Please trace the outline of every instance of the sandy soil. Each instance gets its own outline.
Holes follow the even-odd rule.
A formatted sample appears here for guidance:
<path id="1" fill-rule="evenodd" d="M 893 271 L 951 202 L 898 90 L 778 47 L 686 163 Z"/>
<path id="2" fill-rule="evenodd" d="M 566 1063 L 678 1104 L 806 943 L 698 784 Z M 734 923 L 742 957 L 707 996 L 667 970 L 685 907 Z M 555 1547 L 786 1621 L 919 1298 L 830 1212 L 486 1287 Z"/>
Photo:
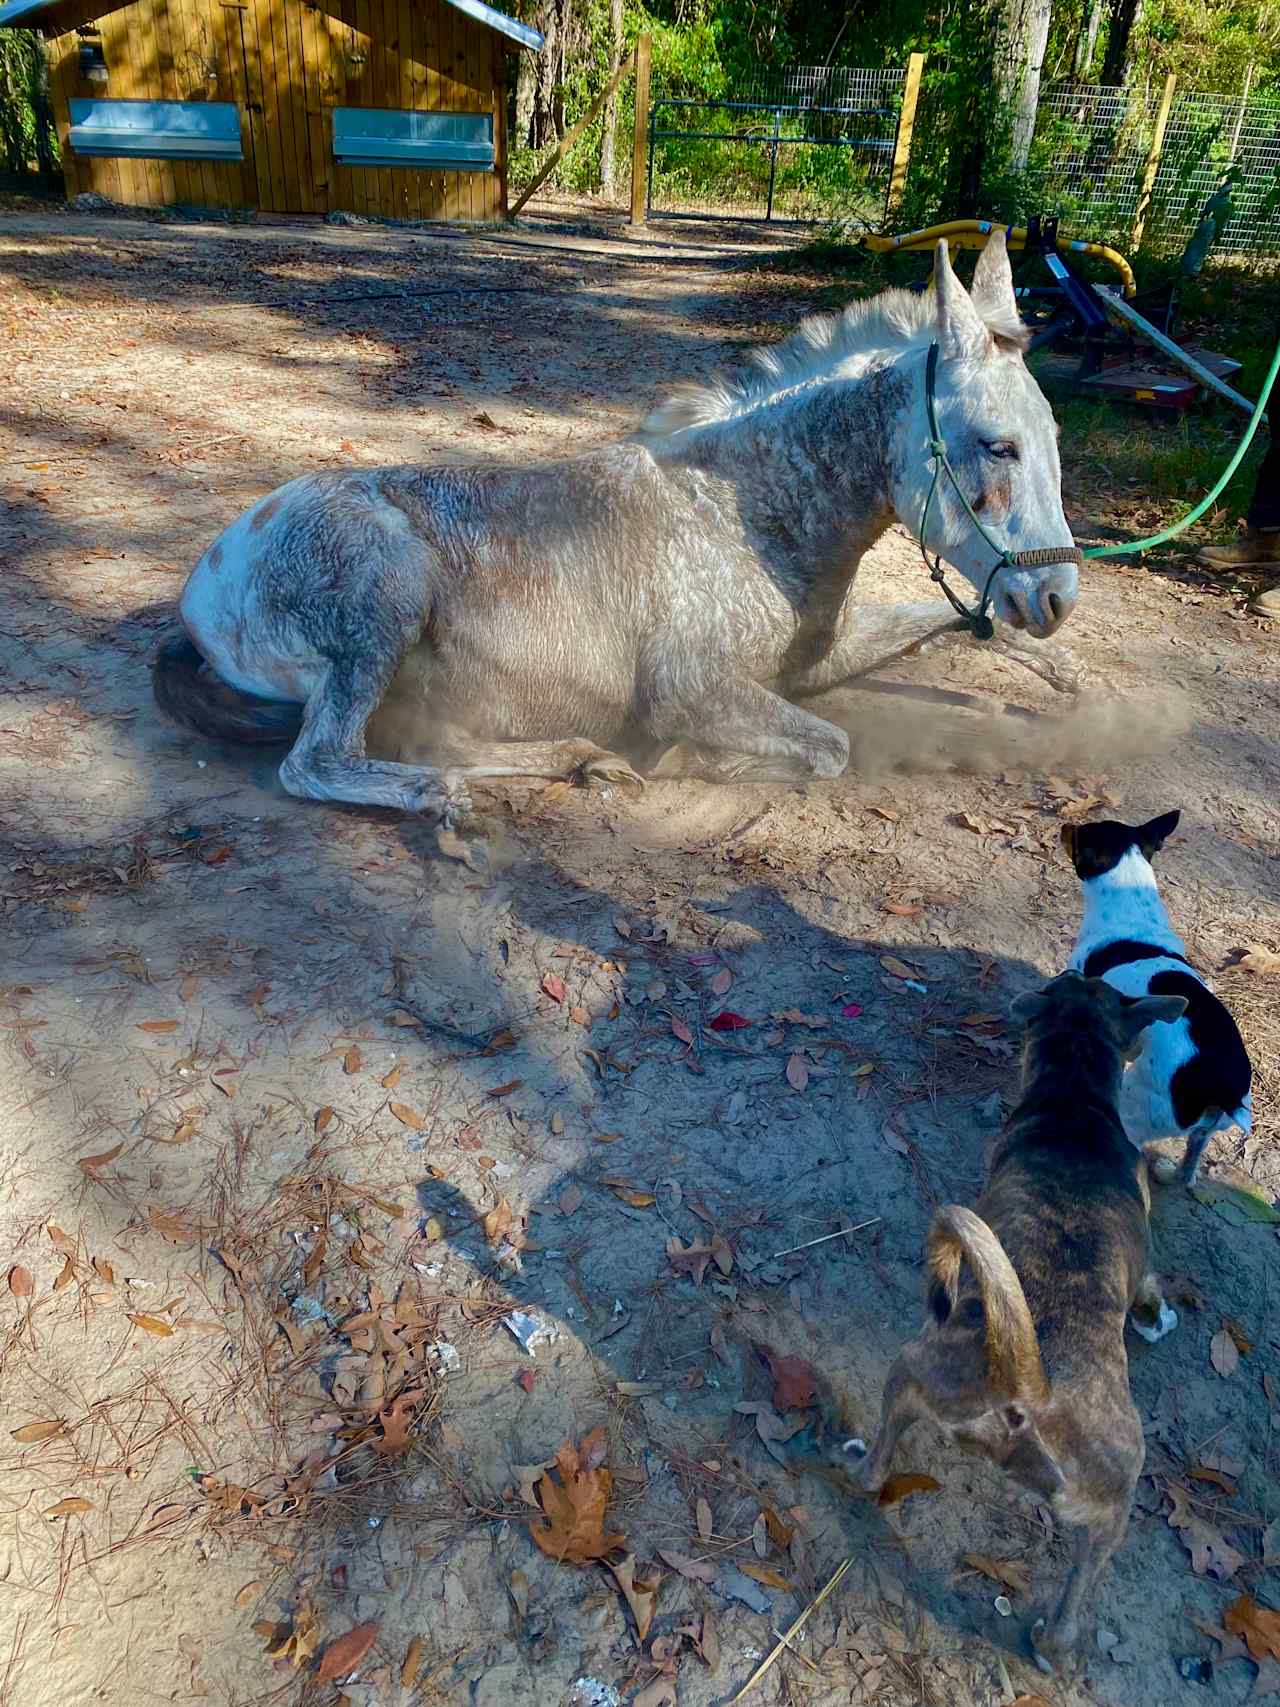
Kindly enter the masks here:
<path id="1" fill-rule="evenodd" d="M 1060 1577 L 1064 1548 L 1034 1503 L 921 1428 L 898 1462 L 943 1484 L 877 1512 L 802 1468 L 808 1410 L 778 1416 L 763 1348 L 807 1362 L 867 1433 L 890 1358 L 918 1321 L 922 1239 L 933 1205 L 976 1192 L 982 1146 L 1013 1086 L 1009 997 L 1062 966 L 1076 918 L 1075 884 L 1057 849 L 1064 815 L 1184 808 L 1162 868 L 1167 900 L 1200 965 L 1218 970 L 1246 943 L 1280 949 L 1277 640 L 1225 598 L 1174 574 L 1091 569 L 1069 643 L 1124 699 L 1069 721 L 1038 680 L 959 648 L 833 705 L 855 732 L 859 771 L 831 785 L 766 789 L 655 782 L 639 801 L 537 784 L 481 792 L 489 868 L 440 857 L 428 827 L 396 814 L 301 804 L 282 796 L 268 757 L 223 752 L 167 726 L 150 705 L 148 659 L 188 567 L 223 523 L 288 475 L 338 463 L 557 455 L 623 430 L 663 387 L 796 320 L 806 286 L 700 232 L 631 243 L 543 231 L 534 239 L 280 226 L 219 229 L 27 215 L 0 223 L 5 498 L 0 679 L 2 834 L 0 1337 L 0 1703 L 119 1701 L 553 1703 L 726 1702 L 846 1556 L 854 1565 L 749 1701 L 993 1707 L 1034 1691 L 1049 1703 L 1157 1707 L 1207 1698 L 1176 1670 L 1240 1593 L 1276 1598 L 1275 1232 L 1169 1190 L 1156 1201 L 1155 1240 L 1184 1320 L 1169 1341 L 1129 1349 L 1150 1448 L 1130 1535 L 1099 1595 L 1078 1678 L 1041 1679 L 1025 1661 L 1025 1625 Z M 656 1622 L 641 1647 L 614 1576 L 550 1560 L 529 1539 L 536 1467 L 603 1424 L 614 1482 L 611 1528 L 659 1585 Z M 1259 1062 L 1256 1135 L 1217 1142 L 1210 1176 L 1276 1189 L 1276 979 L 1228 969 L 1219 978 Z M 868 598 L 918 593 L 919 564 L 893 537 L 866 572 Z M 1220 1666 L 1211 1699 L 1243 1702 L 1257 1668 L 1242 1656 Z M 669 1260 L 670 1238 L 716 1251 L 700 1283 Z M 369 1622 L 377 1638 L 353 1667 L 327 1644 Z M 529 1353 L 505 1323 L 517 1310 L 546 1330 Z M 750 1026 L 712 1028 L 726 1006 Z"/>

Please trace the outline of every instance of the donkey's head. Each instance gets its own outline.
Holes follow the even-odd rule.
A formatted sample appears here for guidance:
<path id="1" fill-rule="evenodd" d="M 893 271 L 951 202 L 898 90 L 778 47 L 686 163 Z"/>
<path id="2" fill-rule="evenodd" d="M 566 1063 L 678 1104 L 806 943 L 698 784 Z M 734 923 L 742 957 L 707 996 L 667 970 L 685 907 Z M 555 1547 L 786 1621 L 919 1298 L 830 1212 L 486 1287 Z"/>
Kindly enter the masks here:
<path id="1" fill-rule="evenodd" d="M 934 387 L 937 429 L 959 486 L 985 531 L 1003 552 L 1037 552 L 1034 566 L 1005 565 L 990 584 L 995 616 L 1039 639 L 1050 635 L 1068 618 L 1077 600 L 1076 547 L 1063 513 L 1056 427 L 1049 405 L 1023 362 L 1024 330 L 1018 314 L 1003 232 L 994 231 L 979 259 L 970 295 L 952 270 L 945 241 L 938 243 L 935 266 L 937 364 Z M 895 434 L 892 497 L 899 520 L 918 537 L 933 475 L 926 401 L 926 361 L 920 357 L 912 402 Z M 952 565 L 981 593 L 1001 557 L 972 520 L 950 479 L 942 473 L 933 497 L 922 544 Z M 1065 552 L 1060 562 L 1050 554 L 1060 547 Z"/>

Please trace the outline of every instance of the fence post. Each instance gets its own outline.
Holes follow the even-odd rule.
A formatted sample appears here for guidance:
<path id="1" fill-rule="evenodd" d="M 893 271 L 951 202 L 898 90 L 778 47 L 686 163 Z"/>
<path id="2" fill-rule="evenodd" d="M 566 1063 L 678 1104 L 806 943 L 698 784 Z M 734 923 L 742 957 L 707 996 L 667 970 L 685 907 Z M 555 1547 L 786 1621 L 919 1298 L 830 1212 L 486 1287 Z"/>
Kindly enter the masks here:
<path id="1" fill-rule="evenodd" d="M 631 226 L 639 226 L 645 224 L 650 111 L 651 35 L 643 34 L 637 38 L 635 53 L 635 103 L 631 192 Z"/>
<path id="2" fill-rule="evenodd" d="M 897 216 L 905 190 L 920 84 L 926 55 L 916 51 L 909 56 L 892 161 L 891 174 L 884 211 L 884 223 L 887 230 Z"/>
<path id="3" fill-rule="evenodd" d="M 1170 72 L 1166 78 L 1156 118 L 1151 145 L 1143 171 L 1130 241 L 1130 252 L 1136 252 L 1140 246 L 1152 200 L 1155 181 L 1158 173 L 1166 130 L 1177 80 L 1176 75 Z"/>
<path id="4" fill-rule="evenodd" d="M 772 216 L 781 122 L 781 109 L 775 109 L 773 115 L 773 129 L 770 147 L 770 164 L 765 221 L 770 221 Z"/>

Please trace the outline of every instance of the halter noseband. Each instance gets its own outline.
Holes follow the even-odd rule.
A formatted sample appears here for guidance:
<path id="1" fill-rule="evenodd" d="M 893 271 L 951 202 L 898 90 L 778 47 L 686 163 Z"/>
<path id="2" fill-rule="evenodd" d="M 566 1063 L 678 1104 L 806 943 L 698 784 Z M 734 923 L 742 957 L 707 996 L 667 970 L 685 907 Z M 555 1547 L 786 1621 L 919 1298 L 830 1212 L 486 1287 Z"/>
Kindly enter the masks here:
<path id="1" fill-rule="evenodd" d="M 924 563 L 952 606 L 977 639 L 988 640 L 994 636 L 994 624 L 989 614 L 991 589 L 997 574 L 1005 567 L 1039 567 L 1071 560 L 1083 568 L 1083 554 L 1077 546 L 1026 549 L 1012 552 L 1002 546 L 987 532 L 962 488 L 947 455 L 947 447 L 938 430 L 936 407 L 936 378 L 941 348 L 936 341 L 929 345 L 925 374 L 925 399 L 933 472 L 930 488 L 923 508 L 919 532 L 919 543 Z M 964 604 L 947 585 L 939 554 L 935 554 L 932 565 L 924 542 L 930 513 L 944 471 L 978 534 L 997 555 L 997 561 L 990 572 L 977 607 L 972 609 Z"/>

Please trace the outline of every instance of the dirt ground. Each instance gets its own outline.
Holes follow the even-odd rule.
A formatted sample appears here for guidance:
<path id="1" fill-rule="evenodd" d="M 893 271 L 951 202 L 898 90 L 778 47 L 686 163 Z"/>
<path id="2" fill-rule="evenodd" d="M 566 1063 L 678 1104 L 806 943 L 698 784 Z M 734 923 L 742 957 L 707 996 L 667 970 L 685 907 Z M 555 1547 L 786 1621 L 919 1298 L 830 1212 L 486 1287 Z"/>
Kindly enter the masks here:
<path id="1" fill-rule="evenodd" d="M 1077 917 L 1076 884 L 1057 847 L 1064 816 L 1184 809 L 1161 873 L 1174 920 L 1239 1017 L 1258 1066 L 1256 1134 L 1216 1141 L 1209 1178 L 1280 1190 L 1274 1037 L 1280 980 L 1227 965 L 1246 944 L 1280 950 L 1280 638 L 1168 563 L 1090 569 L 1066 639 L 1119 696 L 1071 718 L 1042 682 L 969 648 L 931 656 L 833 704 L 854 733 L 857 770 L 834 784 L 769 788 L 654 782 L 639 800 L 539 783 L 478 790 L 487 861 L 442 857 L 429 827 L 401 815 L 288 800 L 267 756 L 225 752 L 167 726 L 150 703 L 149 658 L 190 565 L 222 525 L 287 476 L 334 464 L 556 456 L 624 431 L 664 388 L 795 322 L 809 286 L 709 232 L 601 240 L 547 227 L 529 238 L 278 225 L 218 228 L 26 214 L 0 222 L 4 498 L 0 700 L 0 1051 L 0 1380 L 0 1704 L 131 1701 L 569 1704 L 727 1702 L 846 1557 L 854 1563 L 748 1701 L 997 1707 L 1030 1692 L 1056 1707 L 1244 1701 L 1258 1667 L 1226 1657 L 1209 1692 L 1177 1671 L 1240 1594 L 1277 1598 L 1276 1229 L 1172 1188 L 1157 1197 L 1154 1238 L 1183 1322 L 1161 1345 L 1129 1345 L 1149 1454 L 1128 1539 L 1097 1596 L 1077 1678 L 1041 1678 L 1026 1661 L 1025 1627 L 1062 1575 L 1064 1547 L 1035 1503 L 919 1428 L 897 1463 L 942 1484 L 877 1511 L 806 1471 L 805 1369 L 775 1389 L 765 1353 L 804 1360 L 868 1433 L 889 1360 L 920 1319 L 921 1243 L 933 1205 L 976 1193 L 983 1147 L 1015 1083 L 1009 998 L 1062 967 Z M 659 1591 L 643 1647 L 614 1575 L 549 1559 L 532 1543 L 530 1489 L 558 1448 L 603 1425 L 614 1483 L 609 1526 Z M 920 596 L 920 563 L 895 535 L 867 567 L 865 597 Z"/>

